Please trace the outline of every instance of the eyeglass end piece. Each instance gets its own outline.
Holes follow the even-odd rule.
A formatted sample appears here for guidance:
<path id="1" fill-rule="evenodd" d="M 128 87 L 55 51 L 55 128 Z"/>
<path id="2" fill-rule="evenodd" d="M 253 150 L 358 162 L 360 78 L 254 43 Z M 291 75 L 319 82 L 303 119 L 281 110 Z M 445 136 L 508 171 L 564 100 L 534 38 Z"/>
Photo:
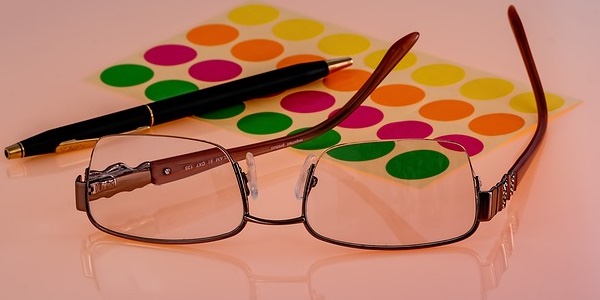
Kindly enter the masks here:
<path id="1" fill-rule="evenodd" d="M 25 156 L 25 150 L 22 144 L 20 143 L 16 143 L 5 148 L 4 153 L 6 158 L 10 159 L 21 158 Z"/>

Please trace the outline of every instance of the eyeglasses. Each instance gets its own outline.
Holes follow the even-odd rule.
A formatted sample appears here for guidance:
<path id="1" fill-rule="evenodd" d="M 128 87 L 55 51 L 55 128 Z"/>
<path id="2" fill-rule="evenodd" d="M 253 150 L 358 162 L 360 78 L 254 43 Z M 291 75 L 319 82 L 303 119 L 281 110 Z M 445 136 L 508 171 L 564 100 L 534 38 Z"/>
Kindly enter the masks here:
<path id="1" fill-rule="evenodd" d="M 249 211 L 249 197 L 256 197 L 258 189 L 254 157 L 310 140 L 330 130 L 351 114 L 374 90 L 417 41 L 419 33 L 410 33 L 393 44 L 371 76 L 349 101 L 335 115 L 313 127 L 298 133 L 249 145 L 228 149 L 212 142 L 188 138 L 157 135 L 117 135 L 100 138 L 93 150 L 89 166 L 76 180 L 76 208 L 86 212 L 93 225 L 104 232 L 124 238 L 146 242 L 172 244 L 202 243 L 227 238 L 239 233 L 248 222 L 273 225 L 302 223 L 313 236 L 324 241 L 344 246 L 371 249 L 400 249 L 426 247 L 446 244 L 465 239 L 476 231 L 480 222 L 489 221 L 506 206 L 526 172 L 545 133 L 548 115 L 544 93 L 521 21 L 513 6 L 508 8 L 508 17 L 527 70 L 537 105 L 538 122 L 534 135 L 524 151 L 496 185 L 489 190 L 481 190 L 479 178 L 473 172 L 469 157 L 464 147 L 453 141 L 434 139 L 377 140 L 337 145 L 327 149 L 320 156 L 309 155 L 301 170 L 295 192 L 302 203 L 301 216 L 276 221 L 253 216 Z M 246 160 L 247 172 L 241 170 L 240 160 Z"/>

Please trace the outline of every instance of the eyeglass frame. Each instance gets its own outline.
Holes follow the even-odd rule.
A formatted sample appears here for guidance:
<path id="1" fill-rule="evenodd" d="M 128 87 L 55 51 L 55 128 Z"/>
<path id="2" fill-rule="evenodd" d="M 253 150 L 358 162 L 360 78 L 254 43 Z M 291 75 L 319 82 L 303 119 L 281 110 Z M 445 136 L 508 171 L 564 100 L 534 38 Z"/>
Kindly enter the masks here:
<path id="1" fill-rule="evenodd" d="M 76 203 L 77 210 L 86 212 L 90 221 L 96 228 L 109 234 L 132 240 L 163 244 L 188 244 L 215 241 L 233 236 L 240 232 L 248 222 L 270 225 L 283 225 L 303 223 L 311 235 L 323 241 L 343 246 L 366 249 L 412 249 L 444 245 L 462 240 L 472 235 L 477 229 L 480 222 L 490 221 L 496 214 L 504 209 L 516 190 L 519 183 L 525 175 L 539 147 L 547 129 L 548 113 L 545 95 L 522 22 L 514 6 L 508 7 L 508 18 L 526 68 L 534 96 L 537 109 L 537 122 L 535 131 L 527 146 L 507 172 L 502 177 L 499 182 L 488 190 L 481 190 L 481 182 L 478 176 L 474 175 L 476 210 L 475 223 L 468 232 L 456 238 L 413 245 L 365 245 L 349 243 L 326 238 L 313 231 L 307 223 L 305 213 L 305 206 L 315 165 L 310 166 L 304 192 L 302 214 L 296 218 L 274 220 L 257 217 L 250 214 L 248 202 L 248 178 L 237 162 L 246 158 L 247 153 L 257 156 L 285 148 L 318 137 L 339 124 L 361 105 L 409 51 L 419 38 L 419 32 L 413 32 L 396 41 L 388 50 L 375 70 L 363 85 L 338 112 L 326 120 L 312 127 L 297 133 L 248 145 L 227 149 L 211 142 L 187 138 L 193 140 L 209 143 L 215 146 L 213 154 L 211 149 L 150 162 L 131 170 L 123 170 L 122 176 L 135 175 L 126 180 L 126 186 L 122 190 L 130 190 L 150 183 L 161 184 L 184 178 L 215 167 L 217 163 L 203 168 L 196 168 L 191 170 L 169 171 L 168 175 L 163 173 L 168 166 L 174 163 L 196 161 L 200 159 L 220 157 L 224 153 L 233 165 L 242 197 L 244 210 L 242 221 L 237 228 L 227 233 L 206 238 L 182 239 L 169 240 L 134 236 L 111 230 L 97 223 L 91 214 L 89 205 L 91 193 L 89 175 L 90 169 L 86 168 L 85 175 L 80 175 L 75 179 Z M 139 177 L 140 171 L 149 172 Z"/>

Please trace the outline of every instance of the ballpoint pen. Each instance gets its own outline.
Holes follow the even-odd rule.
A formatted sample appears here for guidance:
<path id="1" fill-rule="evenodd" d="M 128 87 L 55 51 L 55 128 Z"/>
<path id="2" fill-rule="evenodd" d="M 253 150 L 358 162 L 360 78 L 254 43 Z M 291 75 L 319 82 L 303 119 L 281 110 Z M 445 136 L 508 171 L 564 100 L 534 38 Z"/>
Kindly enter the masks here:
<path id="1" fill-rule="evenodd" d="M 204 113 L 233 105 L 248 100 L 274 94 L 318 80 L 337 70 L 347 67 L 352 64 L 352 59 L 347 57 L 312 62 L 302 63 L 255 75 L 155 102 L 150 103 L 49 130 L 26 139 L 5 148 L 5 156 L 9 159 L 52 153 L 57 153 L 85 148 L 92 147 L 99 138 L 106 135 L 129 132 L 140 128 L 149 127 L 185 117 Z"/>

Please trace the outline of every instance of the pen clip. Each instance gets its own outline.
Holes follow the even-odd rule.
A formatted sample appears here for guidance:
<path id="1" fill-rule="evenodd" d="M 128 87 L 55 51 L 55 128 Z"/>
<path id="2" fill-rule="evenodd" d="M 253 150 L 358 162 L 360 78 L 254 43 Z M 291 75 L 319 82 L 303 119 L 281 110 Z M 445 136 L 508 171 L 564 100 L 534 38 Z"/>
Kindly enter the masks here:
<path id="1" fill-rule="evenodd" d="M 90 148 L 94 147 L 99 139 L 100 138 L 93 138 L 89 139 L 85 139 L 79 140 L 74 139 L 62 142 L 55 148 L 55 153 L 61 153 Z M 131 131 L 126 132 L 122 133 L 124 134 L 138 133 L 149 129 L 151 126 L 143 126 Z"/>

